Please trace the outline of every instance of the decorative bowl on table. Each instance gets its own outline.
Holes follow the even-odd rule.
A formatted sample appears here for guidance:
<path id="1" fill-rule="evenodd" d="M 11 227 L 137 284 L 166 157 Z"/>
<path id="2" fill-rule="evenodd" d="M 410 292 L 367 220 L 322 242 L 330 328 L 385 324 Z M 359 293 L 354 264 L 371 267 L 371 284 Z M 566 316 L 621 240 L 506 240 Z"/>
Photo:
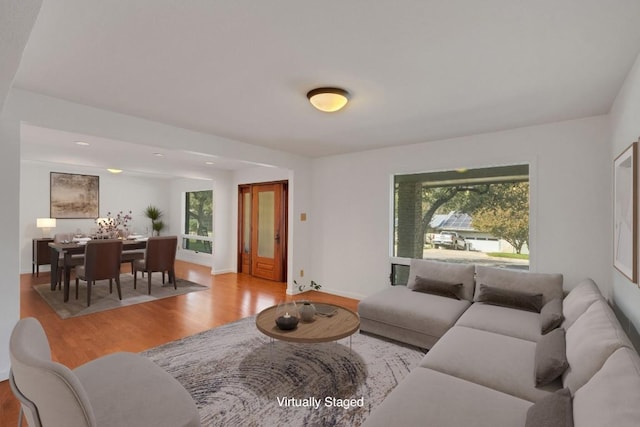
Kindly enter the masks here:
<path id="1" fill-rule="evenodd" d="M 276 317 L 275 322 L 277 327 L 282 330 L 292 330 L 296 328 L 299 322 L 299 313 L 297 305 L 293 302 L 286 302 L 278 305 L 276 309 Z"/>

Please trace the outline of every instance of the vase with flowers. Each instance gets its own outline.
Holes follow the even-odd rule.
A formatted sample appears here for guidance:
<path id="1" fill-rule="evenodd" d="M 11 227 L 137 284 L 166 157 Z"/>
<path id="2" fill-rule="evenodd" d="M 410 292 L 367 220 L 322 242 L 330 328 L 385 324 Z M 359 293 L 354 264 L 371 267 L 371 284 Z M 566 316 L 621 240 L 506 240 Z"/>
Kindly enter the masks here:
<path id="1" fill-rule="evenodd" d="M 100 235 L 107 236 L 111 238 L 126 238 L 129 233 L 129 222 L 132 220 L 131 211 L 126 212 L 120 211 L 112 217 L 112 212 L 108 212 L 106 217 L 100 218 L 96 221 L 98 226 L 98 232 Z"/>

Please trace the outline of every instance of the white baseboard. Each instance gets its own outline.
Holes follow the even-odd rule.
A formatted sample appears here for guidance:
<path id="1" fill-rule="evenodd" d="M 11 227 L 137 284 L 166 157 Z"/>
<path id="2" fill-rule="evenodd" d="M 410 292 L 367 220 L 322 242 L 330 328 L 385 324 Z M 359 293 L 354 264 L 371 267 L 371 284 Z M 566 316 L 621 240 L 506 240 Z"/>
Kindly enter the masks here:
<path id="1" fill-rule="evenodd" d="M 325 293 L 348 298 L 360 300 L 366 297 L 365 295 L 337 290 L 333 289 L 327 289 L 323 287 L 322 289 L 316 292 L 323 292 Z M 289 288 L 287 288 L 287 295 L 299 295 L 303 294 L 309 291 L 301 292 L 289 292 Z"/>
<path id="2" fill-rule="evenodd" d="M 237 272 L 233 269 L 223 269 L 214 271 L 212 268 L 212 273 L 213 275 L 217 275 L 229 273 L 235 273 Z"/>

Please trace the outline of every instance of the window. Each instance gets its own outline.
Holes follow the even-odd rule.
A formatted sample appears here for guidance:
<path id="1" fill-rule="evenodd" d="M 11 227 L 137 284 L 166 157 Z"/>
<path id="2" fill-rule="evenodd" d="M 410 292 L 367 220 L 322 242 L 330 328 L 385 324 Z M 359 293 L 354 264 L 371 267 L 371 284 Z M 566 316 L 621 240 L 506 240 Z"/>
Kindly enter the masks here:
<path id="1" fill-rule="evenodd" d="M 509 166 L 401 175 L 394 175 L 394 231 L 393 257 L 402 258 L 434 259 L 458 262 L 471 262 L 486 265 L 499 265 L 513 268 L 528 269 L 529 215 L 529 165 L 514 165 Z"/>
<path id="2" fill-rule="evenodd" d="M 213 230 L 212 231 L 213 217 L 213 194 L 212 190 L 205 190 L 185 193 L 185 219 L 183 241 L 182 245 L 183 249 L 190 250 L 197 252 L 212 254 Z"/>

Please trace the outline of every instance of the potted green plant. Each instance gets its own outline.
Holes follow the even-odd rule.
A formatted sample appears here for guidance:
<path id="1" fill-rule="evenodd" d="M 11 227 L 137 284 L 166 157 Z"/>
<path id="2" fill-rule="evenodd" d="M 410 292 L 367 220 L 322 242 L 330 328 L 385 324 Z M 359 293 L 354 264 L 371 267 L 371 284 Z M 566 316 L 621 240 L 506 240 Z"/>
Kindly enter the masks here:
<path id="1" fill-rule="evenodd" d="M 302 304 L 299 311 L 303 322 L 312 322 L 316 313 L 316 309 L 314 305 L 310 301 L 306 300 L 301 301 Z M 321 285 L 311 279 L 310 283 L 308 285 L 304 284 L 298 284 L 296 280 L 293 280 L 294 284 L 298 287 L 299 292 L 304 292 L 308 287 L 310 291 L 311 290 L 319 290 L 321 287 Z"/>
<path id="2" fill-rule="evenodd" d="M 162 211 L 153 205 L 149 205 L 144 211 L 144 215 L 151 220 L 152 230 L 152 235 L 154 234 L 158 236 L 160 235 L 160 231 L 164 228 L 164 223 L 160 219 L 163 215 Z"/>
<path id="3" fill-rule="evenodd" d="M 312 280 L 311 280 L 309 285 L 303 284 L 302 285 L 298 284 L 296 280 L 292 281 L 298 288 L 299 292 L 304 292 L 307 287 L 311 289 L 308 290 L 318 290 L 323 286 L 316 282 Z"/>

